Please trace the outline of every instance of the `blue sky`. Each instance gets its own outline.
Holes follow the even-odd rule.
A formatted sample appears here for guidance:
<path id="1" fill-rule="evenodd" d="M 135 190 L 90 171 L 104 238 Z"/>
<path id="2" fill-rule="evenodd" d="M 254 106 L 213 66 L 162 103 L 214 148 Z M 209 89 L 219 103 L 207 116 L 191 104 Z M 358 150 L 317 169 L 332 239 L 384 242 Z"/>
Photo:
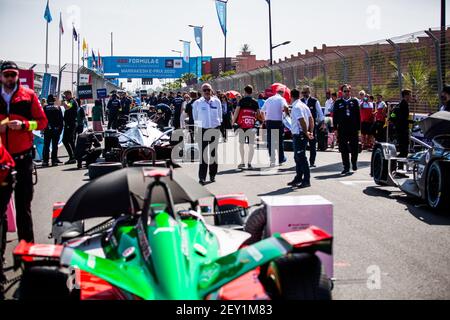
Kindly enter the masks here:
<path id="1" fill-rule="evenodd" d="M 66 31 L 63 37 L 62 63 L 71 61 L 71 21 L 75 21 L 82 36 L 86 38 L 89 46 L 104 55 L 110 55 L 110 32 L 114 32 L 114 55 L 161 56 L 174 55 L 171 50 L 181 50 L 182 46 L 178 39 L 192 40 L 192 55 L 200 54 L 194 42 L 193 30 L 187 27 L 188 24 L 204 25 L 204 55 L 223 56 L 223 37 L 218 21 L 213 0 L 50 0 L 50 7 L 53 19 L 49 27 L 49 63 L 58 64 L 58 36 L 59 12 L 62 12 Z M 289 45 L 276 49 L 273 57 L 277 59 L 320 46 L 324 43 L 331 45 L 364 43 L 438 26 L 440 22 L 440 0 L 370 0 L 348 1 L 322 0 L 272 0 L 273 32 L 274 44 L 288 40 L 293 42 Z M 46 0 L 0 0 L 0 58 L 41 63 L 45 62 L 45 21 L 43 17 Z M 252 51 L 260 58 L 268 58 L 268 13 L 266 0 L 230 0 L 228 8 L 228 55 L 237 55 L 243 43 L 248 43 Z M 450 3 L 446 15 L 450 16 Z"/>

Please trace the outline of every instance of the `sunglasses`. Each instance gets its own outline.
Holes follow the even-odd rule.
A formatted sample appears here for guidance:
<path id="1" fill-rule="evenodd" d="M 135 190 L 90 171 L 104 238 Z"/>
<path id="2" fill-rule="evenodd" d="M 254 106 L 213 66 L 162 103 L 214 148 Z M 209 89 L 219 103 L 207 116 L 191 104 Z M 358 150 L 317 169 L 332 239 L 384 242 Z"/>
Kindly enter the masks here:
<path id="1" fill-rule="evenodd" d="M 13 78 L 17 76 L 17 73 L 12 72 L 9 72 L 1 74 L 4 76 L 2 77 L 9 78 Z"/>
<path id="2" fill-rule="evenodd" d="M 347 90 L 342 91 L 345 93 L 349 93 L 351 91 Z"/>
<path id="3" fill-rule="evenodd" d="M 211 92 L 211 89 L 203 89 L 203 91 L 204 93 Z"/>

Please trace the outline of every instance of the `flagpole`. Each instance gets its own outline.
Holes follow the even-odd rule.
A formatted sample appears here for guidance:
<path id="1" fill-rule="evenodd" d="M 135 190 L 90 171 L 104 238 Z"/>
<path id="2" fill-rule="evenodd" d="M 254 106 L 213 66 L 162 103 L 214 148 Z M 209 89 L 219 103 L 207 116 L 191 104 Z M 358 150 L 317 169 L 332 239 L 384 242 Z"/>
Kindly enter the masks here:
<path id="1" fill-rule="evenodd" d="M 60 78 L 62 74 L 60 70 L 61 70 L 61 43 L 62 35 L 61 28 L 62 20 L 61 11 L 60 13 L 60 17 L 59 34 L 59 52 L 58 73 Z M 58 87 L 58 92 L 57 99 L 59 99 L 60 94 L 59 89 L 60 91 L 59 85 Z M 61 82 L 61 79 L 58 79 L 59 83 Z"/>
<path id="2" fill-rule="evenodd" d="M 71 85 L 72 89 L 72 93 L 74 93 L 74 69 L 73 71 L 74 67 L 74 40 L 73 31 L 74 27 L 73 25 L 72 34 L 72 67 L 71 71 L 72 87 Z"/>
<path id="3" fill-rule="evenodd" d="M 47 20 L 46 27 L 46 52 L 45 56 L 46 54 L 45 61 L 45 73 L 49 72 L 48 71 L 48 24 L 49 24 Z"/>
<path id="4" fill-rule="evenodd" d="M 80 84 L 80 67 L 79 69 L 80 63 L 80 35 L 79 33 L 77 37 L 78 45 L 78 52 L 77 69 L 77 89 Z M 77 90 L 77 97 L 78 95 L 78 88 Z"/>

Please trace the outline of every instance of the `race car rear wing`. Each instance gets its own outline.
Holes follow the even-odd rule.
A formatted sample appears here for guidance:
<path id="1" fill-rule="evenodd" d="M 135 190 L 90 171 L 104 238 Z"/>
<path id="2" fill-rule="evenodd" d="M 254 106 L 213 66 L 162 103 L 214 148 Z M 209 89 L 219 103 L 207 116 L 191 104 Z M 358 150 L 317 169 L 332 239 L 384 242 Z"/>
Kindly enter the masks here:
<path id="1" fill-rule="evenodd" d="M 14 269 L 18 269 L 23 262 L 28 263 L 44 261 L 49 264 L 58 264 L 64 247 L 60 245 L 40 244 L 28 243 L 26 241 L 22 240 L 17 247 L 13 250 L 14 262 Z"/>

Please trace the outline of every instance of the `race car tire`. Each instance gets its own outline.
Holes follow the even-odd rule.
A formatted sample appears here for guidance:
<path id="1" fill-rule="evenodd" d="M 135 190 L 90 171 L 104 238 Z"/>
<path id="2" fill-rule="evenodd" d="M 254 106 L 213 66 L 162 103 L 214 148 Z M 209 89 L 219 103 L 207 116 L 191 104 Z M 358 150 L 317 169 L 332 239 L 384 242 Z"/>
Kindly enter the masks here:
<path id="1" fill-rule="evenodd" d="M 89 178 L 92 180 L 99 177 L 115 171 L 119 170 L 123 168 L 122 164 L 119 162 L 102 162 L 98 163 L 94 163 L 89 165 L 88 170 Z"/>
<path id="2" fill-rule="evenodd" d="M 244 242 L 245 245 L 250 245 L 259 241 L 266 237 L 265 231 L 267 220 L 267 215 L 265 207 L 260 207 L 252 212 L 247 219 L 244 225 L 244 231 L 250 234 L 252 236 Z"/>
<path id="3" fill-rule="evenodd" d="M 267 270 L 267 281 L 266 283 L 267 289 L 273 299 L 292 300 L 331 300 L 332 297 L 331 292 L 332 286 L 330 281 L 322 270 L 322 265 L 320 260 L 315 254 L 305 253 L 299 254 L 292 254 L 278 259 L 270 263 Z"/>
<path id="4" fill-rule="evenodd" d="M 60 271 L 58 267 L 54 266 L 33 266 L 25 269 L 23 273 L 17 293 L 18 300 L 44 300 L 48 301 L 55 300 L 71 300 L 76 298 L 77 294 L 77 290 L 70 291 L 68 284 L 69 275 Z"/>
<path id="5" fill-rule="evenodd" d="M 384 157 L 383 150 L 380 148 L 376 148 L 373 152 L 372 160 L 371 165 L 372 166 L 371 170 L 374 181 L 377 185 L 383 186 L 387 184 L 383 181 L 387 181 L 388 167 L 388 161 L 384 159 Z"/>
<path id="6" fill-rule="evenodd" d="M 429 167 L 426 180 L 426 199 L 428 204 L 432 209 L 441 210 L 450 206 L 450 190 L 448 182 L 450 178 L 450 166 L 446 163 L 438 161 L 434 161 Z"/>

